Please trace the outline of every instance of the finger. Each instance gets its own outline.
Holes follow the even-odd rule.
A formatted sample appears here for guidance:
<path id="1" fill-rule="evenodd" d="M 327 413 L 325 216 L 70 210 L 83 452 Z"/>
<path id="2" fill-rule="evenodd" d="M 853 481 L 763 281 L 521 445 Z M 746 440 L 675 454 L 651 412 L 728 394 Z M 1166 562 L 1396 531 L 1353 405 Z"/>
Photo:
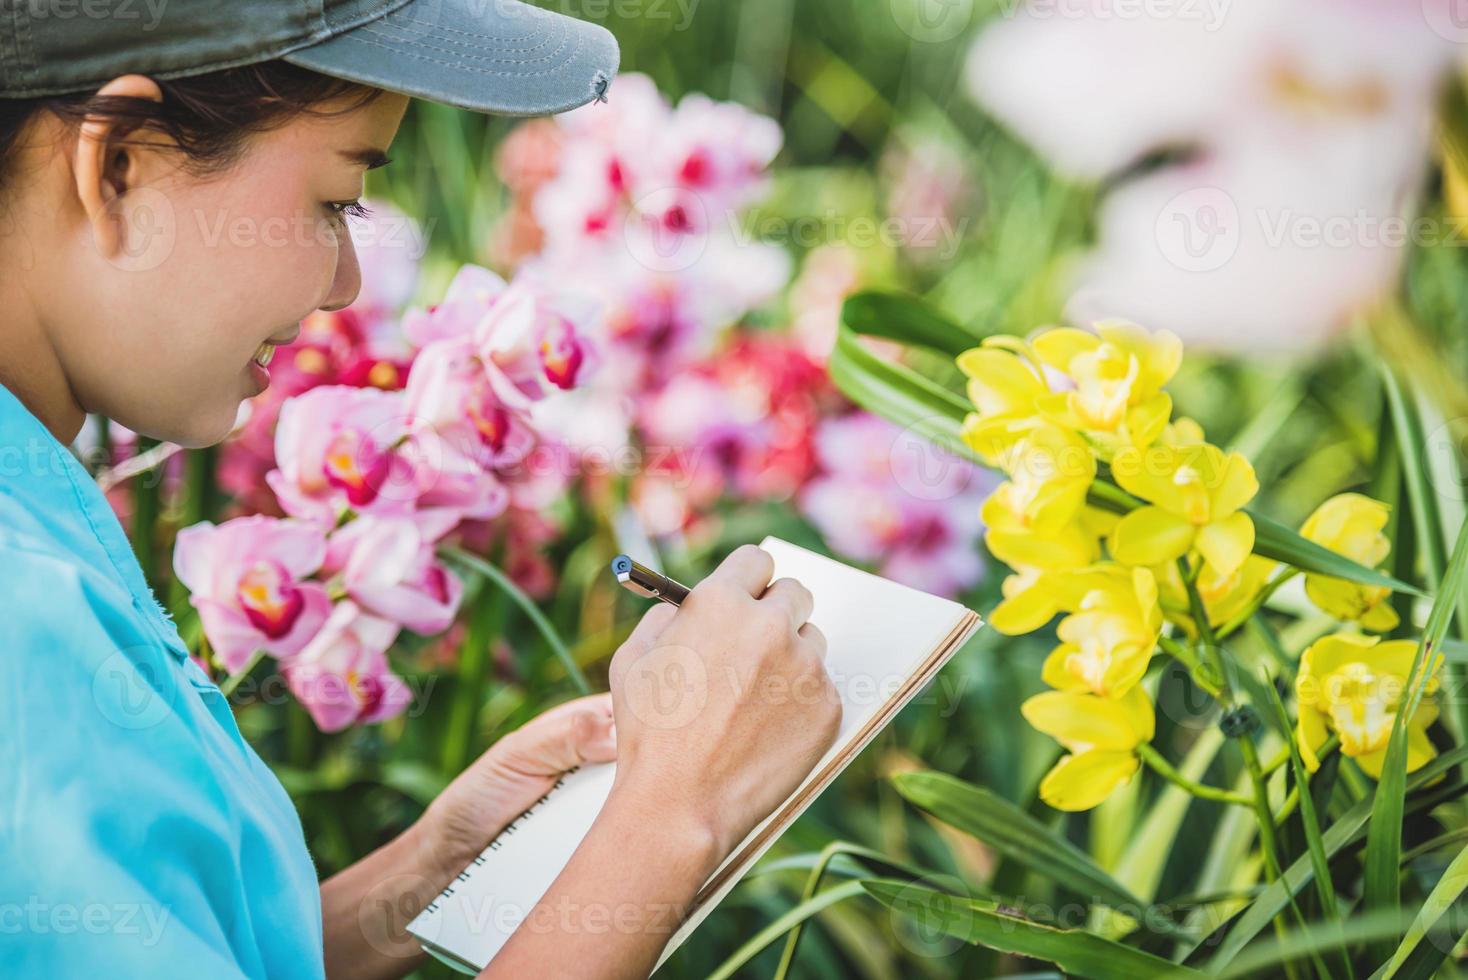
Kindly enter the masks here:
<path id="1" fill-rule="evenodd" d="M 709 580 L 721 580 L 739 588 L 755 598 L 759 598 L 770 582 L 774 569 L 773 558 L 765 551 L 753 545 L 743 545 L 730 554 L 709 576 Z"/>
<path id="2" fill-rule="evenodd" d="M 555 775 L 589 762 L 605 762 L 615 758 L 616 747 L 611 698 L 608 693 L 578 699 L 547 711 L 497 743 L 500 757 L 496 761 L 510 770 L 529 775 Z"/>
<path id="3" fill-rule="evenodd" d="M 792 579 L 782 578 L 771 584 L 759 601 L 777 606 L 785 610 L 789 616 L 793 627 L 797 630 L 806 624 L 813 610 L 814 600 L 809 590 L 799 582 Z"/>
<path id="4" fill-rule="evenodd" d="M 651 648 L 677 612 L 677 607 L 661 602 L 656 602 L 645 614 L 624 643 L 624 647 L 631 653 L 639 655 Z"/>
<path id="5" fill-rule="evenodd" d="M 798 635 L 802 642 L 809 645 L 823 660 L 827 653 L 827 639 L 824 633 L 813 624 L 808 622 L 799 628 Z"/>

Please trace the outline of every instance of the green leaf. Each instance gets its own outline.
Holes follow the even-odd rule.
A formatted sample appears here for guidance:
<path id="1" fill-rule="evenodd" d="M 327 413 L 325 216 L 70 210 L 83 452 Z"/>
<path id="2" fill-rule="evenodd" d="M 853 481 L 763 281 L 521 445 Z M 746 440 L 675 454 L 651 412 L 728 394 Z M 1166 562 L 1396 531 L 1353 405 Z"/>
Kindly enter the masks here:
<path id="1" fill-rule="evenodd" d="M 1307 852 L 1311 862 L 1316 890 L 1319 896 L 1322 910 L 1327 918 L 1326 934 L 1335 937 L 1344 945 L 1338 902 L 1321 833 L 1311 784 L 1296 740 L 1288 733 L 1286 737 L 1292 771 L 1298 795 L 1301 820 L 1307 843 Z M 1266 682 L 1264 686 L 1272 703 L 1275 715 L 1286 732 L 1290 732 L 1290 722 L 1286 708 L 1274 684 Z M 1354 978 L 1354 973 L 1348 956 L 1342 956 L 1343 975 Z"/>
<path id="2" fill-rule="evenodd" d="M 905 799 L 946 823 L 981 840 L 1008 857 L 1068 888 L 1126 911 L 1138 911 L 1147 904 L 1124 887 L 1074 845 L 1058 835 L 1020 807 L 990 791 L 945 774 L 933 772 L 900 773 L 891 778 L 896 789 Z"/>
<path id="3" fill-rule="evenodd" d="M 823 891 L 794 907 L 754 935 L 708 976 L 707 980 L 726 980 L 767 947 L 793 928 L 832 905 L 863 893 L 863 881 L 849 881 Z"/>
<path id="4" fill-rule="evenodd" d="M 1289 904 L 1290 900 L 1313 880 L 1313 868 L 1309 855 L 1300 858 L 1284 871 L 1280 878 L 1268 885 L 1239 917 L 1209 961 L 1210 972 L 1221 971 Z M 1327 857 L 1333 857 L 1342 849 L 1360 839 L 1367 824 L 1372 818 L 1372 800 L 1368 798 L 1352 806 L 1321 835 Z M 1459 746 L 1435 759 L 1407 778 L 1407 790 L 1414 791 L 1423 787 L 1468 759 L 1468 746 Z M 1407 809 L 1415 811 L 1419 806 L 1437 805 L 1438 799 L 1430 795 L 1423 801 L 1414 801 Z M 1468 786 L 1459 785 L 1447 789 L 1454 794 L 1462 793 Z"/>
<path id="5" fill-rule="evenodd" d="M 1382 375 L 1407 491 L 1412 511 L 1418 551 L 1422 556 L 1428 587 L 1437 590 L 1444 571 L 1446 559 L 1441 520 L 1429 463 L 1425 456 L 1427 441 L 1419 414 L 1404 393 L 1395 371 L 1383 364 Z"/>
<path id="6" fill-rule="evenodd" d="M 592 693 L 592 689 L 576 661 L 559 635 L 536 603 L 503 572 L 478 556 L 456 546 L 444 546 L 438 549 L 439 556 L 485 577 L 505 592 L 533 623 L 555 656 L 560 660 L 577 690 L 583 695 Z"/>
<path id="7" fill-rule="evenodd" d="M 865 348 L 849 328 L 842 326 L 838 331 L 836 343 L 828 363 L 829 374 L 838 388 L 858 405 L 899 425 L 908 428 L 952 453 L 980 462 L 960 436 L 962 422 L 973 408 L 966 400 L 906 367 L 884 360 Z"/>
<path id="8" fill-rule="evenodd" d="M 851 295 L 843 303 L 841 320 L 856 333 L 927 347 L 953 357 L 977 345 L 980 338 L 949 319 L 918 298 L 908 295 L 878 291 L 866 291 Z"/>
<path id="9" fill-rule="evenodd" d="M 932 929 L 976 945 L 1052 963 L 1070 975 L 1101 980 L 1142 980 L 1165 977 L 1202 978 L 1203 974 L 1126 945 L 1107 940 L 1083 930 L 1060 929 L 1005 912 L 995 902 L 956 896 L 903 881 L 864 880 L 860 883 L 876 900 Z"/>
<path id="10" fill-rule="evenodd" d="M 1367 909 L 1395 910 L 1399 904 L 1400 855 L 1407 758 L 1408 722 L 1421 702 L 1427 681 L 1442 658 L 1440 647 L 1457 609 L 1457 600 L 1468 573 L 1468 520 L 1461 527 L 1451 560 L 1444 572 L 1438 596 L 1434 602 L 1409 675 L 1407 689 L 1399 703 L 1374 800 L 1365 858 L 1363 906 Z M 1391 955 L 1390 949 L 1380 950 L 1379 960 Z"/>
<path id="11" fill-rule="evenodd" d="M 1306 571 L 1329 575 L 1361 584 L 1377 586 L 1420 596 L 1425 594 L 1416 587 L 1377 570 L 1371 569 L 1305 538 L 1284 525 L 1254 510 L 1245 508 L 1255 527 L 1255 553 Z M 1144 505 L 1144 502 L 1111 483 L 1098 479 L 1093 483 L 1088 495 L 1088 502 L 1101 509 L 1123 514 Z"/>
<path id="12" fill-rule="evenodd" d="M 1283 562 L 1304 571 L 1325 574 L 1361 584 L 1385 587 L 1392 590 L 1422 596 L 1423 592 L 1416 587 L 1377 570 L 1369 568 L 1303 537 L 1295 531 L 1251 509 L 1248 513 L 1255 525 L 1255 553 L 1274 560 Z"/>
<path id="13" fill-rule="evenodd" d="M 1242 955 L 1227 969 L 1213 975 L 1219 978 L 1276 977 L 1285 975 L 1284 965 L 1341 949 L 1352 943 L 1396 938 L 1407 926 L 1407 917 L 1399 912 L 1378 912 L 1349 918 L 1343 925 L 1333 924 L 1327 927 L 1311 923 L 1298 929 L 1287 931 L 1261 942 Z M 1324 974 L 1332 979 L 1337 974 Z"/>
<path id="14" fill-rule="evenodd" d="M 1427 978 L 1432 976 L 1451 950 L 1451 946 L 1438 942 L 1429 944 L 1429 948 L 1418 950 L 1419 943 L 1437 924 L 1453 905 L 1468 889 L 1468 847 L 1464 847 L 1452 861 L 1418 912 L 1407 933 L 1386 968 L 1384 978 L 1396 977 Z M 1460 937 L 1455 935 L 1451 937 L 1454 942 Z"/>

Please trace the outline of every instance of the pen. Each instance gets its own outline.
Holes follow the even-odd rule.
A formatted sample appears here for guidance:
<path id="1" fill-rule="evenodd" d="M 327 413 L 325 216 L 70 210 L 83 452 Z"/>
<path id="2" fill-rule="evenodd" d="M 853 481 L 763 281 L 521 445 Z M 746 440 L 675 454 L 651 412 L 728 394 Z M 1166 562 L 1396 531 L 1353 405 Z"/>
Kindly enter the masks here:
<path id="1" fill-rule="evenodd" d="M 619 583 L 632 592 L 646 598 L 655 598 L 679 607 L 689 593 L 689 588 L 634 560 L 629 555 L 621 554 L 612 561 L 611 567 Z"/>

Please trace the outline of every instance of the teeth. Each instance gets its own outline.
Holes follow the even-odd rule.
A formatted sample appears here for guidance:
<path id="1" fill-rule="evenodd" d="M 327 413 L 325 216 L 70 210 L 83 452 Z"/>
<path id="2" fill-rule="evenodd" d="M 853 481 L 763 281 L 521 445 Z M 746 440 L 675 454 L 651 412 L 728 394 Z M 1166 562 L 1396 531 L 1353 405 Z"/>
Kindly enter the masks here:
<path id="1" fill-rule="evenodd" d="M 274 345 L 267 343 L 263 343 L 254 356 L 253 360 L 262 367 L 268 367 L 272 360 L 276 349 Z"/>

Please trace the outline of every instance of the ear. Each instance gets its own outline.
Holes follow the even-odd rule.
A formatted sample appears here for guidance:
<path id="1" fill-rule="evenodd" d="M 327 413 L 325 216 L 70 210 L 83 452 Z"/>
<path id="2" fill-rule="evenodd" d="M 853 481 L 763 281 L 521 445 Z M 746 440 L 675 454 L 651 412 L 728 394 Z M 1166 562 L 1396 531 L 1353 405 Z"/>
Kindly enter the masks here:
<path id="1" fill-rule="evenodd" d="M 100 116 L 88 116 L 79 127 L 72 168 L 77 196 L 93 232 L 94 241 L 102 255 L 112 258 L 125 248 L 127 229 L 117 204 L 124 195 L 142 184 L 142 159 L 157 152 L 151 148 L 126 144 L 129 129 L 113 120 Z M 162 92 L 156 82 L 144 76 L 135 74 L 118 77 L 97 90 L 97 96 L 124 97 L 162 102 Z"/>

